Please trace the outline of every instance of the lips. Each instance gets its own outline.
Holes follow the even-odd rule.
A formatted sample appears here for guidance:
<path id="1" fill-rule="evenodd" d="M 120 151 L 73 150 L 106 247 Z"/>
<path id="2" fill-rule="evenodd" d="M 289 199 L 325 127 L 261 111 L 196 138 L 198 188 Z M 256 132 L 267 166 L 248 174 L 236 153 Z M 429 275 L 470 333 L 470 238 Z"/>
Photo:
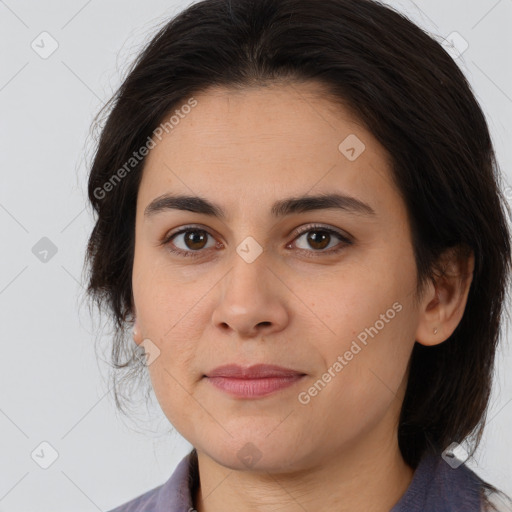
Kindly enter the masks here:
<path id="1" fill-rule="evenodd" d="M 236 379 L 260 379 L 282 377 L 280 378 L 286 377 L 290 378 L 305 375 L 304 373 L 299 371 L 274 365 L 264 364 L 256 364 L 246 368 L 236 364 L 228 364 L 216 368 L 205 375 L 207 377 L 222 377 Z"/>
<path id="2" fill-rule="evenodd" d="M 274 365 L 263 364 L 259 364 L 248 367 L 243 367 L 236 364 L 231 364 L 218 367 L 204 376 L 206 382 L 212 385 L 217 389 L 230 396 L 239 399 L 258 399 L 273 395 L 278 392 L 286 389 L 303 380 L 306 374 L 299 371 Z"/>

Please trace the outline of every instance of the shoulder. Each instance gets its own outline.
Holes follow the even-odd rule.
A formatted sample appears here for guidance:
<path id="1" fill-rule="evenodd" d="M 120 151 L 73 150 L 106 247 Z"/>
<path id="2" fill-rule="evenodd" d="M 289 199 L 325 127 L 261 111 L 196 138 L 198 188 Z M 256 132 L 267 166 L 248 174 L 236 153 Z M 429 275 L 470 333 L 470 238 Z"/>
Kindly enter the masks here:
<path id="1" fill-rule="evenodd" d="M 192 492 L 198 482 L 197 459 L 197 454 L 195 448 L 180 461 L 167 481 L 160 485 L 130 500 L 106 512 L 181 512 L 189 510 L 193 510 L 192 503 Z"/>
<path id="2" fill-rule="evenodd" d="M 155 510 L 156 512 L 157 499 L 160 491 L 163 485 L 160 485 L 140 495 L 135 498 L 120 505 L 115 508 L 106 512 L 147 512 Z"/>
<path id="3" fill-rule="evenodd" d="M 446 462 L 440 454 L 434 453 L 424 453 L 415 471 L 410 485 L 400 500 L 391 511 L 394 512 L 432 511 L 445 512 L 451 511 L 480 512 L 512 512 L 512 509 L 508 508 L 500 493 L 496 492 L 494 488 L 486 488 L 486 483 L 471 469 L 464 464 L 453 465 Z"/>

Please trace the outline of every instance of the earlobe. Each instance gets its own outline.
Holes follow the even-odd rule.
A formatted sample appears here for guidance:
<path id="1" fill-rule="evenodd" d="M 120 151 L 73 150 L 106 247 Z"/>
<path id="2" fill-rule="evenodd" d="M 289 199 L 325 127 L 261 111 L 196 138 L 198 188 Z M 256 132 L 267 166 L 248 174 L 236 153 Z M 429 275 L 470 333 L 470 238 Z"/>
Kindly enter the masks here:
<path id="1" fill-rule="evenodd" d="M 443 307 L 443 298 L 437 286 L 434 289 L 434 297 L 430 299 L 420 312 L 419 323 L 417 329 L 415 340 L 419 343 L 426 346 L 432 346 L 442 343 L 447 337 L 443 335 L 443 322 L 444 318 Z M 432 294 L 431 294 L 425 297 L 432 297 Z"/>
<path id="2" fill-rule="evenodd" d="M 134 325 L 132 331 L 132 335 L 135 343 L 139 345 L 142 340 L 141 339 L 140 329 L 136 318 L 135 317 Z"/>
<path id="3" fill-rule="evenodd" d="M 457 250 L 449 250 L 443 258 L 449 258 L 444 266 L 444 273 L 436 277 L 435 283 L 432 283 L 430 293 L 425 294 L 425 300 L 423 304 L 415 339 L 419 343 L 426 346 L 438 345 L 450 337 L 462 319 L 466 305 L 474 269 L 474 252 L 466 253 L 465 257 L 461 257 L 461 252 Z"/>

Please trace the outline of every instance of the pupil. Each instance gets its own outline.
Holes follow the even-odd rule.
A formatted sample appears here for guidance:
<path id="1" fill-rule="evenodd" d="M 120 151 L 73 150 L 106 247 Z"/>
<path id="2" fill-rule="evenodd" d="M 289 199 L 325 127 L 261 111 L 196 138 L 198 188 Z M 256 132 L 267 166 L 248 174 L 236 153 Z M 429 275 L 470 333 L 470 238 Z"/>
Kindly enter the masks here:
<path id="1" fill-rule="evenodd" d="M 193 246 L 194 244 L 199 243 L 203 240 L 204 240 L 204 233 L 200 231 L 191 231 L 188 236 L 187 239 L 187 243 L 191 242 Z M 197 236 L 196 235 L 197 233 L 201 233 Z M 198 248 L 196 247 L 190 247 L 193 248 Z"/>
<path id="2" fill-rule="evenodd" d="M 330 236 L 327 232 L 323 231 L 314 231 L 313 234 L 308 237 L 309 241 L 312 242 L 313 246 L 316 244 L 320 243 L 321 247 L 319 248 L 324 248 L 326 244 L 322 244 L 322 241 L 328 240 Z M 319 236 L 318 233 L 322 233 Z"/>

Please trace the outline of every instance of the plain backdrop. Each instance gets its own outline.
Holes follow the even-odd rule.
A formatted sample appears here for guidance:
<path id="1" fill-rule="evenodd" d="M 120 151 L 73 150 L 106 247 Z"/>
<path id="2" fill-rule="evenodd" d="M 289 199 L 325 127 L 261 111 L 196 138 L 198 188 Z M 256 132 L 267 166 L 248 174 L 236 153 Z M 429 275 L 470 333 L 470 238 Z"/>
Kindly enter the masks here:
<path id="1" fill-rule="evenodd" d="M 100 338 L 100 346 L 108 348 L 109 336 L 81 303 L 83 288 L 82 261 L 93 219 L 86 205 L 86 155 L 91 119 L 119 85 L 124 72 L 143 45 L 166 20 L 190 4 L 171 0 L 42 1 L 0 0 L 1 63 L 0 68 L 0 228 L 1 232 L 0 311 L 3 346 L 0 368 L 0 512 L 106 511 L 166 481 L 191 445 L 172 429 L 158 406 L 140 407 L 132 423 L 117 415 L 108 381 L 106 363 L 96 357 L 94 340 Z M 510 67 L 512 0 L 450 0 L 416 1 L 389 2 L 434 36 L 451 41 L 457 50 L 454 57 L 468 78 L 488 118 L 499 161 L 505 175 L 507 197 L 512 198 L 512 141 L 512 71 Z M 510 338 L 507 325 L 504 334 L 506 341 L 498 354 L 495 385 L 484 438 L 476 457 L 467 464 L 484 478 L 512 495 L 512 392 Z"/>

